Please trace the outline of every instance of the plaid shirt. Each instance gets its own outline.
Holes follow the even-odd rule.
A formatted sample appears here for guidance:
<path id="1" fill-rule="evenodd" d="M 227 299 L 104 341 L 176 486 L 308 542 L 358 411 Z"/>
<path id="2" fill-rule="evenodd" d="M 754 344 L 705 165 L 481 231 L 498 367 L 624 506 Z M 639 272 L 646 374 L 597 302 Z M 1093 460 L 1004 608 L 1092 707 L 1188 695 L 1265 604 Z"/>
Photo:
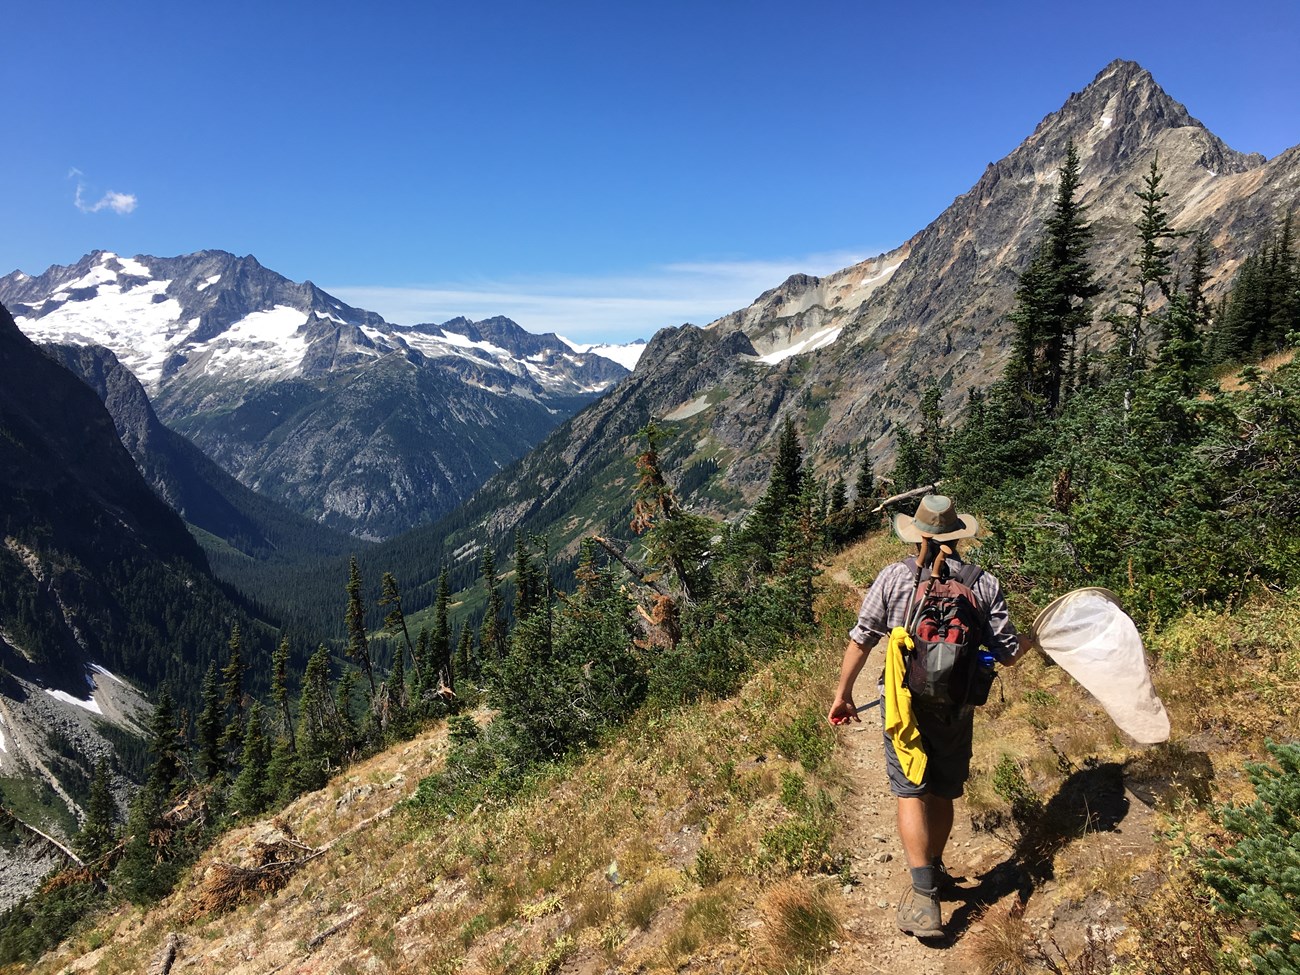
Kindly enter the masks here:
<path id="1" fill-rule="evenodd" d="M 912 606 L 916 590 L 915 570 L 904 560 L 885 567 L 875 579 L 863 600 L 857 623 L 849 633 L 850 640 L 869 650 L 894 627 L 905 625 L 907 613 Z M 999 581 L 990 573 L 982 572 L 971 588 L 986 620 L 985 632 L 981 641 L 999 661 L 1005 663 L 1015 658 L 1019 651 L 1017 632 L 1011 621 Z M 960 562 L 956 557 L 950 557 L 948 562 Z"/>

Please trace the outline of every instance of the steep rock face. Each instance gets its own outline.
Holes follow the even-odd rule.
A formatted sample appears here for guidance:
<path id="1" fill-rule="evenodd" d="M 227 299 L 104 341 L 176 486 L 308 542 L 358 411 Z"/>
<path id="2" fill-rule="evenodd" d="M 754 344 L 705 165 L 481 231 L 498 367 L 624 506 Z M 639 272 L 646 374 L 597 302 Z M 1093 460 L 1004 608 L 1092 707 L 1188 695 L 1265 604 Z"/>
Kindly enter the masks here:
<path id="1" fill-rule="evenodd" d="M 1157 155 L 1174 226 L 1191 231 L 1211 229 L 1216 247 L 1210 293 L 1222 293 L 1241 259 L 1276 230 L 1278 215 L 1295 203 L 1299 157 L 1294 149 L 1271 161 L 1231 150 L 1170 98 L 1141 66 L 1119 60 L 1106 67 L 1091 84 L 1042 121 L 1022 145 L 986 170 L 974 186 L 899 250 L 875 260 L 882 265 L 897 259 L 899 265 L 848 314 L 836 341 L 806 355 L 796 370 L 784 359 L 760 383 L 717 406 L 714 429 L 744 428 L 747 450 L 760 449 L 776 429 L 767 419 L 774 385 L 788 388 L 777 411 L 803 413 L 816 402 L 818 434 L 809 445 L 814 464 L 827 467 L 850 451 L 866 447 L 881 464 L 891 456 L 894 424 L 915 421 L 921 385 L 931 378 L 945 386 L 943 406 L 950 415 L 960 409 L 970 388 L 986 385 L 1000 374 L 1009 351 L 1011 331 L 1005 317 L 1011 308 L 1019 274 L 1036 250 L 1055 195 L 1057 174 L 1071 139 L 1081 158 L 1081 197 L 1094 228 L 1093 266 L 1111 301 L 1126 281 L 1136 245 L 1132 226 L 1138 214 L 1135 193 Z M 739 315 L 748 334 L 760 334 L 778 322 L 765 295 L 754 306 L 718 322 L 731 328 Z M 751 497 L 760 482 L 741 464 L 725 475 Z M 1090 340 L 1103 345 L 1110 341 L 1102 303 Z"/>
<path id="2" fill-rule="evenodd" d="M 270 560 L 287 559 L 306 550 L 314 554 L 345 554 L 349 549 L 349 538 L 326 530 L 242 485 L 188 440 L 160 422 L 137 378 L 118 361 L 112 351 L 98 346 L 52 345 L 43 347 L 46 353 L 91 387 L 109 411 L 121 441 L 156 494 L 188 522 L 247 555 Z"/>
<path id="3" fill-rule="evenodd" d="M 11 303 L 21 329 L 43 342 L 105 345 L 142 382 L 163 421 L 186 435 L 240 481 L 325 524 L 371 539 L 396 533 L 449 511 L 503 464 L 523 454 L 559 422 L 627 374 L 626 368 L 597 354 L 581 353 L 555 335 L 533 336 L 506 318 L 401 327 L 339 301 L 308 282 L 294 284 L 251 258 L 205 251 L 177 258 L 124 257 L 97 251 L 71 267 L 52 267 L 36 278 L 17 272 L 0 279 L 0 300 Z M 409 404 L 398 408 L 373 377 L 405 374 L 418 372 L 420 414 Z M 476 429 L 491 429 L 490 451 L 477 450 Z M 330 432 L 348 438 L 328 444 L 321 438 Z M 412 437 L 436 433 L 432 441 Z"/>

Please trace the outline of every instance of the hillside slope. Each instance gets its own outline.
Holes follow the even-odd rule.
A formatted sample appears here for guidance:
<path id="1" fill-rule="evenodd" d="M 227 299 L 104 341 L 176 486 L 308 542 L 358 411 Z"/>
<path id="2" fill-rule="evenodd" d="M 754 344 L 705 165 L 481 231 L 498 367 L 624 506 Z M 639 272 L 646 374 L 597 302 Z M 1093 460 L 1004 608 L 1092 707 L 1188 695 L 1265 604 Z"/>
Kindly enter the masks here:
<path id="1" fill-rule="evenodd" d="M 1294 597 L 1264 596 L 1232 617 L 1184 620 L 1153 645 L 1157 686 L 1173 717 L 1174 737 L 1166 747 L 1135 747 L 1061 671 L 1034 658 L 1008 672 L 979 716 L 974 772 L 947 858 L 960 887 L 945 909 L 952 936 L 926 944 L 896 933 L 893 906 L 907 876 L 884 780 L 875 715 L 833 734 L 823 720 L 844 639 L 864 582 L 900 550 L 897 542 L 880 536 L 847 551 L 828 567 L 819 632 L 753 678 L 735 699 L 641 717 L 601 751 L 540 777 L 526 796 L 458 819 L 434 818 L 394 803 L 440 762 L 446 744 L 440 728 L 374 758 L 268 820 L 231 833 L 206 855 L 172 896 L 144 916 L 132 910 L 97 920 L 32 971 L 135 972 L 170 956 L 173 971 L 252 973 L 371 970 L 394 972 L 748 972 L 799 964 L 801 972 L 924 968 L 941 974 L 990 971 L 1010 957 L 1035 972 L 1035 959 L 1121 958 L 1181 948 L 1150 910 L 1180 889 L 1176 863 L 1161 836 L 1172 820 L 1202 826 L 1207 802 L 1243 795 L 1242 759 L 1260 758 L 1261 735 L 1297 736 L 1300 710 L 1293 706 L 1246 730 L 1227 721 L 1254 695 L 1297 667 L 1296 650 L 1260 633 L 1231 682 L 1213 648 L 1219 632 L 1247 633 L 1259 617 L 1300 614 Z M 268 849 L 287 849 L 302 862 L 277 892 L 242 884 L 247 899 L 232 910 L 214 908 L 227 863 L 253 868 Z M 1017 813 L 1004 781 L 1040 804 L 1033 819 Z M 1184 903 L 1178 918 L 1191 930 L 1211 922 Z M 1034 609 L 1017 596 L 1013 611 L 1022 619 Z"/>

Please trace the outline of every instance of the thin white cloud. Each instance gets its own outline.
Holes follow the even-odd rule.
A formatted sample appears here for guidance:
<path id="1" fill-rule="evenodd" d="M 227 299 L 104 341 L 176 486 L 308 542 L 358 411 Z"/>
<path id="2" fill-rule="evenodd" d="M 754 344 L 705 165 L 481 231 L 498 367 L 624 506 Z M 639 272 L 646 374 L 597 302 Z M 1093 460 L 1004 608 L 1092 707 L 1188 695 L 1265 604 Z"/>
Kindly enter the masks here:
<path id="1" fill-rule="evenodd" d="M 500 280 L 465 281 L 403 287 L 354 285 L 325 286 L 327 291 L 352 305 L 376 312 L 397 324 L 439 323 L 461 315 L 476 320 L 503 314 L 534 333 L 557 332 L 579 342 L 623 342 L 649 337 L 660 328 L 689 322 L 702 325 L 748 305 L 759 295 L 797 272 L 823 276 L 863 260 L 866 255 L 858 252 L 837 252 L 785 260 L 681 262 L 630 273 L 593 276 L 524 277 Z"/>
<path id="2" fill-rule="evenodd" d="M 74 206 L 83 213 L 96 213 L 106 209 L 121 215 L 129 214 L 135 210 L 138 202 L 136 195 L 109 190 L 96 202 L 90 203 L 85 200 L 85 185 L 82 171 L 74 167 L 69 171 L 68 178 L 76 178 L 77 182 L 74 197 Z"/>

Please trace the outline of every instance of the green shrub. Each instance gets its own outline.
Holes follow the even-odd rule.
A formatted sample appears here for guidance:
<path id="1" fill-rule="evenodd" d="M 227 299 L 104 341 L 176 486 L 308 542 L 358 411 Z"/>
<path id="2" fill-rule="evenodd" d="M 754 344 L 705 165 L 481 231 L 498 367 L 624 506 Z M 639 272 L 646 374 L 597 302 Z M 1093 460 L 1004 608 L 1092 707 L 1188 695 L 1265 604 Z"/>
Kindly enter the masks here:
<path id="1" fill-rule="evenodd" d="M 1218 813 L 1222 826 L 1240 838 L 1228 849 L 1211 851 L 1200 862 L 1206 880 L 1217 896 L 1216 907 L 1228 916 L 1245 921 L 1251 928 L 1248 938 L 1254 970 L 1262 975 L 1295 975 L 1300 972 L 1300 942 L 1296 938 L 1300 920 L 1300 743 L 1278 744 L 1269 741 L 1267 748 L 1278 764 L 1250 763 L 1246 766 L 1258 798 L 1248 806 L 1223 806 Z"/>
<path id="2" fill-rule="evenodd" d="M 817 771 L 831 755 L 836 739 L 820 708 L 811 708 L 804 711 L 789 724 L 779 729 L 772 737 L 773 744 L 785 756 L 799 761 L 807 771 Z"/>

